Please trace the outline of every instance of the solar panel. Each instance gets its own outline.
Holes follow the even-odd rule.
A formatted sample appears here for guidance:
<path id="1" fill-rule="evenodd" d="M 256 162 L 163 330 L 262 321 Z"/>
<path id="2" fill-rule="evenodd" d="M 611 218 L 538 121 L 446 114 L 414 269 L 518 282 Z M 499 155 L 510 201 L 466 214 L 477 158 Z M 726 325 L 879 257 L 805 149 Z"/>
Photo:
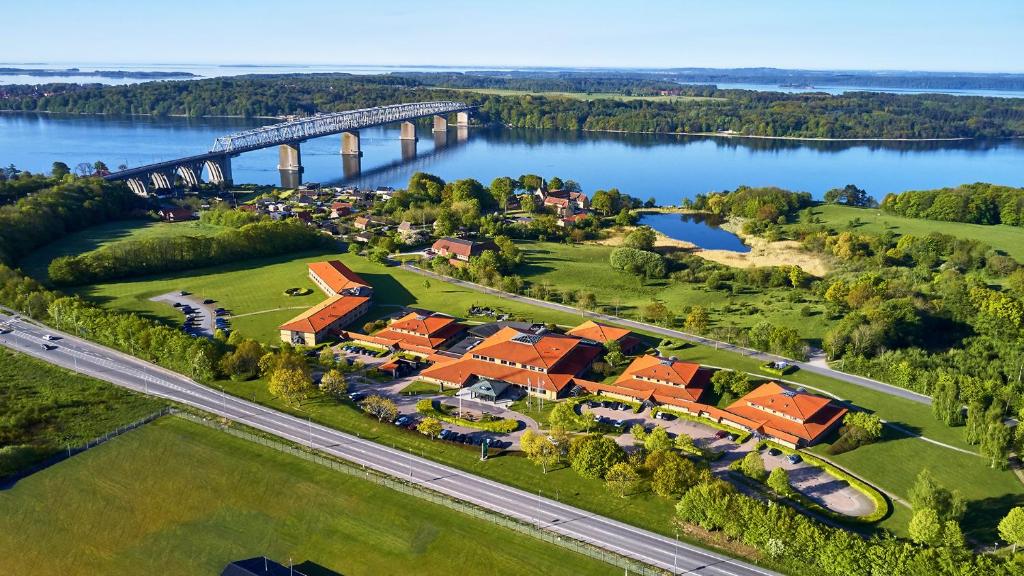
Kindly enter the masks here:
<path id="1" fill-rule="evenodd" d="M 526 334 L 521 333 L 513 338 L 510 340 L 513 342 L 535 345 L 544 337 L 542 335 L 532 334 Z"/>
<path id="2" fill-rule="evenodd" d="M 782 395 L 786 396 L 791 398 L 796 396 L 796 392 L 790 390 L 782 391 Z"/>

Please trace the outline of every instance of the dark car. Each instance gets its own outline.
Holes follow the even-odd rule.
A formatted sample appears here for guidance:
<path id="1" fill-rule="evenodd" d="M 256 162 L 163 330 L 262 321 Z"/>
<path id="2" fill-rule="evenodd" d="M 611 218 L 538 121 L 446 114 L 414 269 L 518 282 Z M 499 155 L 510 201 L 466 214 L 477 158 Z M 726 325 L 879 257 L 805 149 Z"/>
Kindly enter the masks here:
<path id="1" fill-rule="evenodd" d="M 353 392 L 348 395 L 350 399 L 354 402 L 358 402 L 364 398 L 365 398 L 365 393 L 361 392 Z"/>
<path id="2" fill-rule="evenodd" d="M 451 430 L 445 429 L 444 429 L 439 433 L 438 438 L 439 438 L 443 440 L 447 440 L 452 434 Z"/>
<path id="3" fill-rule="evenodd" d="M 406 415 L 402 415 L 397 418 L 393 423 L 397 426 L 403 426 L 407 425 L 410 421 L 411 419 L 407 416 Z"/>
<path id="4" fill-rule="evenodd" d="M 7 328 L 0 328 L 0 334 L 8 334 L 12 332 L 12 330 Z"/>
<path id="5" fill-rule="evenodd" d="M 179 308 L 183 306 L 182 303 L 178 302 L 174 302 L 173 305 L 173 307 Z"/>
<path id="6" fill-rule="evenodd" d="M 779 449 L 775 448 L 771 448 L 768 450 L 768 454 L 772 456 L 778 456 L 782 453 Z"/>
<path id="7" fill-rule="evenodd" d="M 802 457 L 800 455 L 796 454 L 792 454 L 788 456 L 787 455 L 787 460 L 792 464 L 796 464 L 801 462 L 802 461 Z"/>
<path id="8" fill-rule="evenodd" d="M 203 303 L 207 305 L 212 304 L 215 302 L 213 299 L 204 299 Z"/>
<path id="9" fill-rule="evenodd" d="M 180 296 L 187 296 L 191 293 L 187 292 L 189 291 L 181 290 L 179 293 Z"/>
<path id="10" fill-rule="evenodd" d="M 719 439 L 723 439 L 730 436 L 731 435 L 727 432 L 723 430 L 719 430 L 719 431 L 715 433 L 715 437 Z"/>

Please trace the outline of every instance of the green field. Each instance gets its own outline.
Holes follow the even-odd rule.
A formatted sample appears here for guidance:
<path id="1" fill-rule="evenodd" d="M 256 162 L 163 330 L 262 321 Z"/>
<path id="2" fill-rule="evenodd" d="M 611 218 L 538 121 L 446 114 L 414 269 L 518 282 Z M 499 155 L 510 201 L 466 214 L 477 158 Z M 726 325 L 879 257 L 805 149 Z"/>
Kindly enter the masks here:
<path id="1" fill-rule="evenodd" d="M 797 329 L 804 338 L 814 339 L 823 336 L 826 328 L 823 306 L 811 303 L 814 316 L 802 316 L 800 310 L 809 303 L 795 303 L 788 300 L 791 290 L 782 288 L 733 294 L 725 290 L 708 290 L 704 285 L 677 282 L 667 279 L 642 282 L 637 276 L 611 268 L 608 258 L 614 247 L 594 244 L 565 244 L 545 242 L 516 242 L 525 254 L 524 264 L 515 271 L 534 284 L 546 285 L 551 288 L 589 291 L 595 294 L 599 306 L 611 314 L 637 319 L 642 309 L 654 299 L 660 300 L 677 315 L 686 306 L 700 305 L 709 311 L 713 327 L 749 327 L 761 320 Z"/>
<path id="2" fill-rule="evenodd" d="M 580 100 L 611 99 L 623 101 L 640 100 L 667 102 L 692 101 L 698 102 L 703 101 L 724 101 L 726 98 L 698 96 L 673 96 L 669 95 L 663 96 L 633 96 L 614 93 L 553 92 L 540 92 L 521 90 L 490 88 L 458 88 L 453 90 L 483 94 L 505 96 L 521 96 L 526 95 L 541 96 L 551 98 L 566 98 Z"/>
<path id="3" fill-rule="evenodd" d="M 166 417 L 30 477 L 0 495 L 0 557 L 6 573 L 23 575 L 162 574 L 217 574 L 231 560 L 264 555 L 286 564 L 311 562 L 346 576 L 365 574 L 475 574 L 512 575 L 542 573 L 555 575 L 619 573 L 611 566 L 408 495 L 177 418 Z"/>
<path id="4" fill-rule="evenodd" d="M 22 260 L 19 264 L 25 273 L 45 282 L 47 275 L 47 268 L 50 262 L 57 257 L 84 253 L 118 241 L 183 235 L 202 236 L 214 235 L 228 228 L 195 221 L 174 223 L 158 222 L 147 220 L 125 220 L 111 222 L 89 228 L 66 236 L 39 249 Z"/>
<path id="5" fill-rule="evenodd" d="M 130 393 L 113 385 L 71 372 L 0 347 L 0 446 L 21 446 L 10 452 L 0 451 L 0 477 L 24 468 L 70 446 L 77 447 L 114 429 L 142 418 L 158 410 L 164 405 L 162 401 Z"/>
<path id="6" fill-rule="evenodd" d="M 887 213 L 882 210 L 835 205 L 821 205 L 813 208 L 813 213 L 821 219 L 823 224 L 839 230 L 846 230 L 853 219 L 860 219 L 860 224 L 851 229 L 861 233 L 874 235 L 890 232 L 900 235 L 908 234 L 922 236 L 935 232 L 980 241 L 1006 253 L 1019 261 L 1024 261 L 1024 228 L 1004 225 L 985 225 L 949 222 L 903 217 Z M 797 226 L 792 223 L 789 227 Z"/>

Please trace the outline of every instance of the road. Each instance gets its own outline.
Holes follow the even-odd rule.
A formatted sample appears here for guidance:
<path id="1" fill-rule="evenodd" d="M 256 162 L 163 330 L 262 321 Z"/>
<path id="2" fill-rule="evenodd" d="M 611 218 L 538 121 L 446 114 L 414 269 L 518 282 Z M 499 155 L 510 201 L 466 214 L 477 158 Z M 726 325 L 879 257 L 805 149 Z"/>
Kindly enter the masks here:
<path id="1" fill-rule="evenodd" d="M 15 331 L 0 336 L 0 344 L 46 361 L 133 390 L 188 405 L 371 469 L 416 483 L 452 497 L 520 520 L 678 574 L 694 574 L 706 576 L 765 576 L 776 574 L 765 569 L 552 500 L 357 437 L 229 395 L 198 383 L 184 376 L 114 350 L 1 313 L 0 324 Z M 58 336 L 53 350 L 43 350 L 43 334 Z"/>
<path id="2" fill-rule="evenodd" d="M 809 362 L 798 361 L 672 329 L 606 314 L 582 310 L 570 306 L 506 292 L 470 282 L 443 276 L 433 272 L 419 268 L 408 263 L 403 263 L 403 269 L 425 276 L 480 292 L 494 295 L 499 297 L 570 314 L 578 314 L 585 318 L 614 324 L 657 335 L 701 344 L 742 354 L 762 362 L 775 361 L 784 361 L 797 366 L 803 371 L 814 373 L 852 384 L 923 404 L 930 404 L 932 400 L 929 396 L 858 375 L 847 373 L 830 368 L 820 359 Z"/>

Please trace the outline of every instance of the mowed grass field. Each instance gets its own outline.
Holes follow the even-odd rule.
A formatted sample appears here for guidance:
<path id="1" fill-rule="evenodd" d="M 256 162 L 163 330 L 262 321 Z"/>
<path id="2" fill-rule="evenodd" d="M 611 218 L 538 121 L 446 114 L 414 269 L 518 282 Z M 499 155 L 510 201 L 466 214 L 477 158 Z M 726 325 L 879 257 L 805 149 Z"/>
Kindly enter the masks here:
<path id="1" fill-rule="evenodd" d="M 458 88 L 453 90 L 491 95 L 508 96 L 521 96 L 525 95 L 540 96 L 551 98 L 566 98 L 580 100 L 611 99 L 623 101 L 640 100 L 669 102 L 682 101 L 724 101 L 726 98 L 698 96 L 675 96 L 669 95 L 633 96 L 616 93 L 603 93 L 597 92 L 593 93 L 577 92 L 540 92 L 523 90 L 479 88 Z"/>
<path id="2" fill-rule="evenodd" d="M 611 566 L 420 499 L 173 417 L 166 417 L 30 477 L 0 495 L 0 557 L 6 573 L 22 575 L 165 574 L 217 574 L 232 560 L 264 555 L 287 565 L 289 558 L 297 565 L 310 562 L 346 576 L 388 574 L 473 574 L 512 575 L 544 573 L 554 575 L 619 573 Z"/>
<path id="3" fill-rule="evenodd" d="M 924 236 L 934 232 L 980 241 L 1006 253 L 1019 261 L 1024 261 L 1024 228 L 1004 225 L 983 225 L 909 218 L 887 213 L 882 210 L 835 205 L 822 205 L 812 208 L 814 214 L 821 219 L 822 223 L 839 230 L 846 230 L 852 220 L 859 219 L 860 223 L 852 228 L 854 231 L 872 235 L 890 232 L 900 235 L 910 234 L 917 236 Z"/>
<path id="4" fill-rule="evenodd" d="M 47 267 L 52 260 L 60 256 L 75 255 L 90 251 L 121 240 L 176 236 L 210 236 L 226 230 L 229 228 L 203 223 L 197 220 L 177 223 L 156 222 L 149 220 L 124 220 L 111 222 L 96 226 L 71 234 L 41 248 L 22 260 L 19 265 L 25 273 L 41 281 L 47 280 Z"/>
<path id="5" fill-rule="evenodd" d="M 826 329 L 823 306 L 815 303 L 788 301 L 789 289 L 766 289 L 735 294 L 726 290 L 708 290 L 703 283 L 695 284 L 676 282 L 669 279 L 643 281 L 631 274 L 613 269 L 608 262 L 614 247 L 595 244 L 570 244 L 525 241 L 517 243 L 525 254 L 524 264 L 515 271 L 531 282 L 560 290 L 590 291 L 594 293 L 600 306 L 609 313 L 636 319 L 652 299 L 660 300 L 677 316 L 687 306 L 702 306 L 709 312 L 712 326 L 726 327 L 731 326 L 746 328 L 762 320 L 796 329 L 803 338 L 815 339 L 822 337 Z M 813 316 L 803 316 L 800 311 L 806 305 L 811 305 Z"/>

